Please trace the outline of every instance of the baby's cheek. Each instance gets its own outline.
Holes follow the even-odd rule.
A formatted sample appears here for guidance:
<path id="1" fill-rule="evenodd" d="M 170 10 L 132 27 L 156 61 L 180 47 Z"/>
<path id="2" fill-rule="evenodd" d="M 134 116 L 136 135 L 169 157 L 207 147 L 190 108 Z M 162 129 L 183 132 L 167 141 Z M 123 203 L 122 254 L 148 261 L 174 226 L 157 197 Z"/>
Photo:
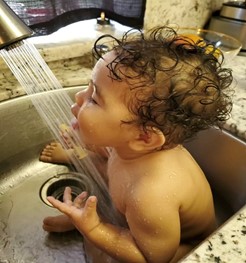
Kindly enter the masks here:
<path id="1" fill-rule="evenodd" d="M 96 129 L 100 129 L 96 123 L 92 120 L 89 120 L 85 118 L 81 118 L 83 119 L 79 119 L 79 131 L 81 136 L 83 140 L 91 138 L 95 135 Z"/>

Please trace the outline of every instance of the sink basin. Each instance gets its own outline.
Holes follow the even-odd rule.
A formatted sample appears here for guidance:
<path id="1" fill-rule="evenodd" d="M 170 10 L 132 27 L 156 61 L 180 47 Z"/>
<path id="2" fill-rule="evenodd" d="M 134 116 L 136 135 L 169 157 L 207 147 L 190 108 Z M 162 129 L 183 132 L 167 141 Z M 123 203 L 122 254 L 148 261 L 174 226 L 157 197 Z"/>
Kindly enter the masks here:
<path id="1" fill-rule="evenodd" d="M 0 160 L 0 262 L 23 262 L 27 263 L 40 262 L 50 263 L 59 262 L 85 262 L 82 246 L 83 242 L 82 237 L 75 231 L 62 234 L 48 234 L 42 230 L 42 221 L 45 216 L 59 213 L 44 201 L 46 192 L 60 198 L 62 187 L 67 184 L 71 186 L 76 193 L 83 185 L 76 176 L 69 177 L 68 173 L 72 167 L 43 163 L 38 160 L 39 154 L 44 145 L 54 139 L 52 135 L 32 104 L 30 96 L 26 96 L 0 103 L 0 143 L 1 147 Z M 214 195 L 218 224 L 220 225 L 228 219 L 244 205 L 246 201 L 245 187 L 246 183 L 246 144 L 224 131 L 212 129 L 199 133 L 195 139 L 185 145 L 196 159 L 204 171 L 211 185 Z M 67 88 L 68 93 L 73 97 L 74 93 L 82 88 Z"/>

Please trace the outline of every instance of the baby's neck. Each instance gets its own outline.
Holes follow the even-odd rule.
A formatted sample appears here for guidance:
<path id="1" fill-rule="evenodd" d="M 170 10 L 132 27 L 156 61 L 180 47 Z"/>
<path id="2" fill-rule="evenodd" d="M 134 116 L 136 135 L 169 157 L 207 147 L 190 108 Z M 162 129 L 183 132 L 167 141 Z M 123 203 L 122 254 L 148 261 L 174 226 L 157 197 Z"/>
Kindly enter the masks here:
<path id="1" fill-rule="evenodd" d="M 109 156 L 112 158 L 117 158 L 123 161 L 132 161 L 140 159 L 150 155 L 156 153 L 156 151 L 146 152 L 139 152 L 128 150 L 123 150 L 115 148 L 107 148 L 109 153 Z"/>
<path id="2" fill-rule="evenodd" d="M 167 153 L 171 151 L 182 150 L 184 150 L 184 147 L 181 145 L 176 145 L 176 146 L 169 149 L 156 150 L 152 151 L 133 151 L 129 149 L 120 149 L 109 147 L 107 147 L 107 150 L 111 158 L 115 158 L 115 157 L 123 161 L 133 161 L 140 160 L 146 157 L 149 157 L 153 155 Z"/>

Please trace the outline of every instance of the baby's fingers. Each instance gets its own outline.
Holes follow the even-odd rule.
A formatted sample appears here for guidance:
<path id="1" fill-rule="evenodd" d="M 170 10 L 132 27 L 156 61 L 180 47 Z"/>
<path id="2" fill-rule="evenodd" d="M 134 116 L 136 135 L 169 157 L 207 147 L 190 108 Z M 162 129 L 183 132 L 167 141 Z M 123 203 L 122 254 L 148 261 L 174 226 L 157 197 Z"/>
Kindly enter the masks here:
<path id="1" fill-rule="evenodd" d="M 62 202 L 56 199 L 52 196 L 48 196 L 47 199 L 53 206 L 54 207 L 56 208 L 61 212 L 65 214 L 70 215 L 71 211 L 71 207 L 65 203 Z"/>
<path id="2" fill-rule="evenodd" d="M 75 207 L 79 208 L 84 207 L 84 204 L 88 195 L 88 193 L 84 191 L 85 192 L 83 192 L 80 194 L 74 199 L 74 203 L 73 203 Z"/>
<path id="3" fill-rule="evenodd" d="M 94 212 L 96 214 L 97 201 L 97 197 L 95 196 L 90 196 L 86 201 L 85 206 L 86 207 L 84 207 L 87 214 L 87 215 L 91 216 Z"/>
<path id="4" fill-rule="evenodd" d="M 66 187 L 64 191 L 63 198 L 63 202 L 67 204 L 67 205 L 71 205 L 73 204 L 72 199 L 72 195 L 71 193 L 72 191 L 70 187 Z"/>

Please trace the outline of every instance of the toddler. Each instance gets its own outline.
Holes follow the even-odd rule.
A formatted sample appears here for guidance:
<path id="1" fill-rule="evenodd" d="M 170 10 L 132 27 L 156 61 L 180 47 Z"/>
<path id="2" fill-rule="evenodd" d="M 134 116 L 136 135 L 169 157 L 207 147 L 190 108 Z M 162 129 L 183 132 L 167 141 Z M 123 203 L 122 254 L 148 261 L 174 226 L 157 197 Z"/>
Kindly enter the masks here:
<path id="1" fill-rule="evenodd" d="M 214 55 L 216 49 L 203 43 L 195 42 L 185 36 L 177 35 L 172 28 L 160 27 L 144 34 L 140 31 L 131 31 L 125 34 L 121 40 L 114 39 L 114 45 L 108 53 L 100 57 L 93 70 L 88 88 L 76 94 L 76 102 L 72 107 L 72 111 L 77 121 L 74 126 L 78 131 L 83 142 L 89 149 L 107 149 L 101 152 L 104 159 L 109 193 L 116 208 L 125 220 L 125 226 L 119 226 L 107 223 L 97 214 L 97 196 L 88 196 L 84 191 L 72 201 L 70 188 L 66 188 L 64 195 L 64 203 L 49 196 L 48 201 L 65 215 L 45 218 L 43 228 L 48 232 L 66 231 L 75 228 L 82 234 L 88 249 L 97 249 L 101 253 L 93 251 L 92 262 L 112 262 L 133 262 L 139 263 L 146 262 L 159 263 L 176 262 L 202 240 L 214 231 L 216 224 L 212 193 L 204 174 L 196 162 L 182 144 L 201 130 L 220 124 L 228 118 L 231 108 L 231 101 L 227 91 L 232 81 L 231 71 L 222 67 L 221 63 Z M 40 157 L 42 161 L 55 162 L 66 157 L 61 147 L 56 143 L 46 147 Z M 61 154 L 57 160 L 57 153 Z"/>

